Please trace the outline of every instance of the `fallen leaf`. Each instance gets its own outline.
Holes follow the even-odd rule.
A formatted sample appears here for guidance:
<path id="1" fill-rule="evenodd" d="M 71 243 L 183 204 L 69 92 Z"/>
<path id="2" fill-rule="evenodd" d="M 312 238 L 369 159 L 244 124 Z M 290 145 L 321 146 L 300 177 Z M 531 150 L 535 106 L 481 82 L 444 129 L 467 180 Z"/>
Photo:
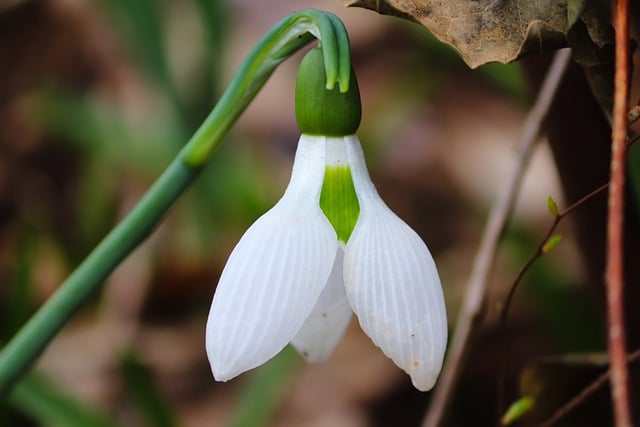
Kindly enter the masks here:
<path id="1" fill-rule="evenodd" d="M 470 67 L 474 68 L 489 62 L 511 62 L 527 54 L 559 49 L 571 45 L 566 34 L 577 23 L 584 23 L 591 38 L 596 39 L 600 34 L 600 27 L 583 16 L 593 17 L 596 7 L 595 3 L 584 0 L 549 0 L 541 1 L 519 0 L 508 1 L 490 0 L 346 0 L 346 5 L 367 8 L 383 14 L 396 16 L 417 22 L 431 31 L 437 38 L 453 47 Z M 593 40 L 600 46 L 605 42 L 601 40 Z M 597 22 L 603 22 L 604 17 Z"/>

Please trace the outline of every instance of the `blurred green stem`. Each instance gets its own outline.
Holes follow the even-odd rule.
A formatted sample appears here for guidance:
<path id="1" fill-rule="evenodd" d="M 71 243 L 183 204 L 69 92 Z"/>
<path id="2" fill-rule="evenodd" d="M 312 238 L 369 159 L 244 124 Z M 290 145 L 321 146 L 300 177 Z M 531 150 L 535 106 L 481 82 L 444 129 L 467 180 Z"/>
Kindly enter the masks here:
<path id="1" fill-rule="evenodd" d="M 241 65 L 231 83 L 211 113 L 169 166 L 133 209 L 103 240 L 76 269 L 55 293 L 6 345 L 0 354 L 0 396 L 6 395 L 83 302 L 100 289 L 103 282 L 127 255 L 147 238 L 177 199 L 197 176 L 209 160 L 224 136 L 280 63 L 315 37 L 320 40 L 324 51 L 327 88 L 333 88 L 337 81 L 343 93 L 348 89 L 350 73 L 349 47 L 347 33 L 341 21 L 332 14 L 315 10 L 303 10 L 290 15 L 277 24 L 260 40 Z"/>

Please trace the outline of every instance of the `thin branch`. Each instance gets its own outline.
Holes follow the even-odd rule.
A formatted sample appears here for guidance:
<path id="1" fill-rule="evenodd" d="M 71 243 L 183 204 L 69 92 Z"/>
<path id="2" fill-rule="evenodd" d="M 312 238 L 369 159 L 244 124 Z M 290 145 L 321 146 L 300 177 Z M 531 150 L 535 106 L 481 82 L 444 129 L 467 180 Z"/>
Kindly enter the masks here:
<path id="1" fill-rule="evenodd" d="M 545 246 L 561 221 L 577 208 L 595 196 L 601 193 L 608 188 L 609 183 L 606 183 L 580 199 L 556 215 L 552 224 L 534 252 L 529 257 L 517 274 L 509 289 L 505 302 L 502 306 L 499 317 L 502 345 L 500 370 L 498 384 L 498 414 L 501 415 L 503 411 L 505 395 L 507 366 L 509 347 L 506 332 L 508 317 L 513 298 L 518 287 L 525 274 L 537 259 L 541 257 L 545 252 Z"/>
<path id="2" fill-rule="evenodd" d="M 434 393 L 428 413 L 423 423 L 423 427 L 437 427 L 444 416 L 463 365 L 472 332 L 481 314 L 488 285 L 488 278 L 494 261 L 498 243 L 512 211 L 519 190 L 523 175 L 532 153 L 543 122 L 547 114 L 562 77 L 569 63 L 571 55 L 570 51 L 565 49 L 557 52 L 537 98 L 523 126 L 517 158 L 512 172 L 505 182 L 493 204 L 473 266 L 462 305 L 456 323 L 456 329 L 450 346 L 448 359 Z"/>
<path id="3" fill-rule="evenodd" d="M 616 45 L 616 55 L 614 90 L 611 172 L 608 212 L 607 235 L 606 275 L 608 318 L 608 342 L 610 363 L 612 375 L 612 385 L 611 390 L 616 427 L 632 427 L 630 405 L 623 301 L 624 287 L 623 260 L 624 254 L 624 245 L 623 228 L 626 161 L 627 153 L 626 144 L 628 125 L 629 63 L 629 0 L 617 0 L 615 11 Z"/>
<path id="4" fill-rule="evenodd" d="M 608 188 L 609 183 L 607 182 L 580 199 L 561 212 L 555 217 L 553 222 L 546 234 L 534 252 L 520 269 L 509 290 L 508 295 L 502 308 L 500 315 L 500 321 L 503 327 L 505 326 L 513 297 L 518 286 L 524 275 L 536 259 L 543 255 L 543 248 L 561 221 L 563 219 L 578 207 L 595 196 L 601 193 Z"/>
<path id="5" fill-rule="evenodd" d="M 609 187 L 609 181 L 586 195 L 556 215 L 552 224 L 534 252 L 529 257 L 520 269 L 510 287 L 506 298 L 500 313 L 500 328 L 502 332 L 503 345 L 502 360 L 499 384 L 499 400 L 503 400 L 506 380 L 506 369 L 508 354 L 508 343 L 506 340 L 505 330 L 512 301 L 516 291 L 521 281 L 526 273 L 535 261 L 544 254 L 544 248 L 559 224 L 563 219 L 583 204 Z M 628 147 L 636 143 L 640 140 L 640 135 L 635 137 L 629 142 Z"/>
<path id="6" fill-rule="evenodd" d="M 550 427 L 557 423 L 568 414 L 582 404 L 594 393 L 607 383 L 610 378 L 612 373 L 611 369 L 608 370 L 586 387 L 582 391 L 561 407 L 549 418 L 540 425 L 540 427 Z M 630 364 L 640 359 L 640 349 L 628 355 L 627 362 Z"/>

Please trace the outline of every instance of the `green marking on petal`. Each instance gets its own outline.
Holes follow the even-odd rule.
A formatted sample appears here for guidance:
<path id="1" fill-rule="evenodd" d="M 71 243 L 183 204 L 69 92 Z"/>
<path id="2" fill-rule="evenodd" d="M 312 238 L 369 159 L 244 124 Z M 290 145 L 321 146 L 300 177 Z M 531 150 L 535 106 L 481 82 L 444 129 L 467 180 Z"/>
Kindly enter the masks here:
<path id="1" fill-rule="evenodd" d="M 339 240 L 346 244 L 355 226 L 360 210 L 358 201 L 349 167 L 343 166 L 327 166 L 325 173 L 324 180 L 320 198 L 320 206 L 326 216 L 336 231 Z"/>

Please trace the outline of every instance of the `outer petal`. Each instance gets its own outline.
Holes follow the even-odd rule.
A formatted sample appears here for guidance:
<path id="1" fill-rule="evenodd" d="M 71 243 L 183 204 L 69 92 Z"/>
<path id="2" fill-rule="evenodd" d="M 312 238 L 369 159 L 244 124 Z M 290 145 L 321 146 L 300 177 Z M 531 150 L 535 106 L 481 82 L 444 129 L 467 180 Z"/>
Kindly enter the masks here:
<path id="1" fill-rule="evenodd" d="M 432 388 L 441 370 L 447 339 L 447 322 L 443 295 L 439 278 L 433 259 L 426 246 L 419 236 L 387 207 L 378 195 L 369 177 L 360 145 L 356 137 L 348 137 L 347 149 L 355 187 L 361 208 L 359 219 L 347 245 L 344 264 L 344 277 L 347 295 L 362 328 L 382 351 L 411 376 L 414 386 L 424 392 Z"/>
<path id="2" fill-rule="evenodd" d="M 306 360 L 314 363 L 326 360 L 343 335 L 348 325 L 352 315 L 352 311 L 346 296 L 342 275 L 344 252 L 343 248 L 338 248 L 334 265 L 326 286 L 313 310 L 291 343 Z"/>
<path id="3" fill-rule="evenodd" d="M 207 324 L 206 346 L 214 377 L 221 381 L 226 381 L 245 371 L 260 365 L 275 355 L 292 339 L 312 310 L 330 275 L 337 249 L 336 233 L 318 206 L 324 171 L 324 140 L 301 136 L 289 185 L 282 199 L 249 228 L 231 254 L 220 279 L 213 301 Z"/>

